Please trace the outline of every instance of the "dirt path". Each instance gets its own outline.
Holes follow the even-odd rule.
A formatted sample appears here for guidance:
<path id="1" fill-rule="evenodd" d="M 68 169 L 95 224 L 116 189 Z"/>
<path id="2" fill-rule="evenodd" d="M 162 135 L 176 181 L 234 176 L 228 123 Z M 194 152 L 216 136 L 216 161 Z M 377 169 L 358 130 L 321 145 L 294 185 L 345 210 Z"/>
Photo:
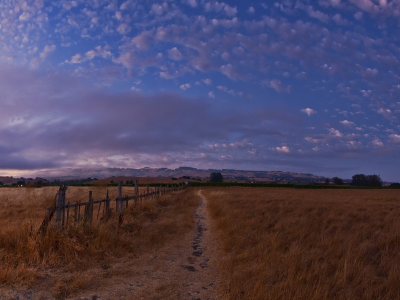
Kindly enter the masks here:
<path id="1" fill-rule="evenodd" d="M 159 250 L 139 256 L 131 255 L 87 271 L 82 274 L 82 282 L 86 282 L 89 287 L 85 292 L 80 293 L 75 290 L 70 290 L 71 296 L 66 298 L 60 295 L 57 299 L 84 300 L 145 299 L 162 299 L 203 300 L 224 299 L 220 293 L 220 282 L 216 268 L 218 256 L 216 252 L 216 242 L 210 229 L 210 220 L 207 209 L 206 200 L 199 190 L 197 194 L 199 198 L 199 204 L 194 215 L 195 228 L 177 240 L 175 239 Z M 23 290 L 17 289 L 0 290 L 0 300 L 7 299 L 30 300 L 43 299 L 54 299 L 52 292 L 55 288 L 47 286 L 36 289 Z M 52 276 L 57 276 L 57 274 L 52 270 Z M 84 278 L 92 278 L 87 282 Z"/>
<path id="2" fill-rule="evenodd" d="M 207 211 L 206 200 L 199 190 L 198 195 L 200 202 L 195 214 L 195 230 L 156 252 L 139 257 L 134 257 L 120 263 L 123 274 L 113 277 L 112 281 L 108 280 L 104 288 L 99 287 L 94 291 L 89 291 L 77 297 L 69 298 L 70 299 L 155 299 L 183 299 L 193 300 L 222 299 L 219 290 L 220 284 L 216 267 L 216 242 L 210 230 L 210 219 Z M 113 265 L 106 273 L 118 275 L 118 265 Z M 99 270 L 101 278 L 104 272 Z"/>

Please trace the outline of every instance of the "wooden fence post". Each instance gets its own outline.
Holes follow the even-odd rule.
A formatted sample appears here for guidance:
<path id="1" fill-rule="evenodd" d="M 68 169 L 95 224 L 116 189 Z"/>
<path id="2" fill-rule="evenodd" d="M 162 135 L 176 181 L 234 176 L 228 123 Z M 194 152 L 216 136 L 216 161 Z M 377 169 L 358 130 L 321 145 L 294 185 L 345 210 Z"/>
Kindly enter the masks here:
<path id="1" fill-rule="evenodd" d="M 56 197 L 56 210 L 55 227 L 58 229 L 60 229 L 63 224 L 65 215 L 65 193 L 67 189 L 68 188 L 64 185 L 62 185 L 59 190 Z"/>
<path id="2" fill-rule="evenodd" d="M 122 190 L 122 183 L 120 180 L 118 183 L 118 198 L 116 202 L 118 203 L 116 205 L 117 213 L 121 214 L 123 211 L 123 207 Z"/>
<path id="3" fill-rule="evenodd" d="M 135 180 L 135 205 L 138 200 L 139 192 L 139 181 L 137 180 Z"/>
<path id="4" fill-rule="evenodd" d="M 74 216 L 74 223 L 77 223 L 78 221 L 78 202 L 75 203 Z"/>
<path id="5" fill-rule="evenodd" d="M 67 212 L 66 225 L 68 225 L 69 215 L 70 206 L 70 202 L 68 200 L 67 208 Z"/>
<path id="6" fill-rule="evenodd" d="M 107 189 L 107 193 L 105 207 L 106 219 L 108 219 L 110 212 L 110 200 L 108 191 Z"/>
<path id="7" fill-rule="evenodd" d="M 149 185 L 147 185 L 146 188 L 147 188 L 146 199 L 147 201 L 149 197 Z"/>
<path id="8" fill-rule="evenodd" d="M 88 203 L 89 207 L 89 221 L 92 222 L 93 218 L 93 207 L 94 209 L 93 205 L 94 206 L 93 202 L 92 191 L 89 191 L 89 205 Z"/>
<path id="9" fill-rule="evenodd" d="M 98 220 L 100 213 L 102 201 L 100 201 L 99 204 L 97 216 L 97 220 Z"/>

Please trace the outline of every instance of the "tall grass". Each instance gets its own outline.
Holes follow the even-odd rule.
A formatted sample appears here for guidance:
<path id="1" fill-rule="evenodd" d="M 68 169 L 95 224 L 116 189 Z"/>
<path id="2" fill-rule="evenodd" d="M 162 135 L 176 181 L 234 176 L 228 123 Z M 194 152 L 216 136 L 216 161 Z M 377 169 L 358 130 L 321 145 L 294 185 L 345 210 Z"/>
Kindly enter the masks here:
<path id="1" fill-rule="evenodd" d="M 75 226 L 70 226 L 60 232 L 50 227 L 46 235 L 38 235 L 37 230 L 44 216 L 45 210 L 52 202 L 57 188 L 40 188 L 42 189 L 11 189 L 7 192 L 0 191 L 0 287 L 20 286 L 25 287 L 33 287 L 44 280 L 54 287 L 52 297 L 62 299 L 79 290 L 87 288 L 89 284 L 95 284 L 95 281 L 88 280 L 86 274 L 89 269 L 111 264 L 119 258 L 155 251 L 170 241 L 178 238 L 193 227 L 193 214 L 198 201 L 193 190 L 187 190 L 171 193 L 162 197 L 138 203 L 133 207 L 133 202 L 125 212 L 121 225 L 117 216 L 113 216 L 106 222 L 100 222 L 92 226 L 81 223 Z"/>
<path id="2" fill-rule="evenodd" d="M 233 188 L 222 188 L 204 189 L 203 194 L 207 197 L 211 215 L 215 222 L 215 230 L 221 245 L 222 253 L 219 268 L 225 275 L 227 299 L 400 299 L 400 286 L 398 282 L 400 275 L 400 196 L 396 190 L 306 190 L 255 188 Z"/>

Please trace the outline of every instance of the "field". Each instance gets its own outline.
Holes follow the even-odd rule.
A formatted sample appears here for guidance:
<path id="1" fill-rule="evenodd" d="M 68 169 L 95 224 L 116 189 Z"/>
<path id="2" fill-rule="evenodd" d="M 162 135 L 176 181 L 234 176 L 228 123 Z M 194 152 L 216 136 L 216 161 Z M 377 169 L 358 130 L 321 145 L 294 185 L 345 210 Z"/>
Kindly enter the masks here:
<path id="1" fill-rule="evenodd" d="M 207 198 L 211 216 L 214 221 L 214 231 L 221 247 L 220 272 L 225 275 L 225 289 L 229 299 L 400 299 L 400 286 L 398 282 L 400 275 L 400 194 L 395 190 L 303 190 L 272 188 L 214 188 L 204 189 L 203 195 Z"/>
<path id="2" fill-rule="evenodd" d="M 279 188 L 212 187 L 191 188 L 132 206 L 126 211 L 121 227 L 116 216 L 107 221 L 96 221 L 94 226 L 74 225 L 60 232 L 51 228 L 45 236 L 35 234 L 47 208 L 51 205 L 57 188 L 0 188 L 0 299 L 66 299 L 89 298 L 96 292 L 104 299 L 132 299 L 133 292 L 140 299 L 203 299 L 198 296 L 208 288 L 208 299 L 400 299 L 400 254 L 400 196 L 397 190 L 306 190 Z M 93 191 L 94 199 L 102 198 L 106 193 L 106 187 L 70 187 L 67 191 L 67 200 L 72 199 L 86 201 L 89 189 Z M 114 194 L 116 187 L 108 187 L 110 196 Z M 211 294 L 212 283 L 215 289 Z"/>

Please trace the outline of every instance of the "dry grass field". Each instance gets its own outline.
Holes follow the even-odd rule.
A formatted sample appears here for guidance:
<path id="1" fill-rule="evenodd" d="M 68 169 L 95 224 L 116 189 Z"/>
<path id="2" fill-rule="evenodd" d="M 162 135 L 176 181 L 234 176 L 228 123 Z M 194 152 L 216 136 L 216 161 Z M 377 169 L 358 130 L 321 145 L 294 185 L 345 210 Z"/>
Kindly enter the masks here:
<path id="1" fill-rule="evenodd" d="M 306 190 L 275 188 L 235 188 L 203 188 L 203 195 L 207 198 L 216 236 L 220 243 L 222 253 L 219 264 L 219 269 L 225 276 L 227 299 L 400 299 L 400 196 L 398 190 Z"/>
<path id="2" fill-rule="evenodd" d="M 186 190 L 165 195 L 159 198 L 141 202 L 134 206 L 130 202 L 130 208 L 125 212 L 122 226 L 118 229 L 118 216 L 112 217 L 108 222 L 96 222 L 95 226 L 76 225 L 59 232 L 50 227 L 46 236 L 37 235 L 37 231 L 48 207 L 52 203 L 58 187 L 48 187 L 44 188 L 0 188 L 0 299 L 9 299 L 5 293 L 10 289 L 23 291 L 27 290 L 39 292 L 31 299 L 65 299 L 80 291 L 104 284 L 113 277 L 125 273 L 121 261 L 157 250 L 169 241 L 178 239 L 181 235 L 193 228 L 193 215 L 199 201 L 194 190 Z M 93 190 L 94 199 L 104 198 L 106 194 L 106 187 L 70 187 L 67 191 L 67 201 L 83 197 L 82 201 L 87 201 L 88 190 Z M 119 261 L 119 266 L 117 272 L 112 266 Z M 111 195 L 115 192 L 110 190 Z"/>

